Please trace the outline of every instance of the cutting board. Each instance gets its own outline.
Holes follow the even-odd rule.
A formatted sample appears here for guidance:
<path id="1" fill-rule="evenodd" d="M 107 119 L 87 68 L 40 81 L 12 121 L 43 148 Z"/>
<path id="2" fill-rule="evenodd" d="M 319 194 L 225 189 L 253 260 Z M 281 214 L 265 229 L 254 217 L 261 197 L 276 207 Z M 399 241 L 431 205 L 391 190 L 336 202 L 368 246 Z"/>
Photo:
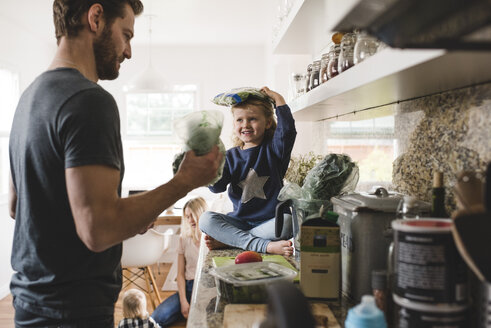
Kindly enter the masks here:
<path id="1" fill-rule="evenodd" d="M 277 264 L 282 265 L 298 272 L 299 271 L 282 256 L 280 255 L 262 255 L 263 261 L 272 262 Z M 214 267 L 220 267 L 224 266 L 233 265 L 235 264 L 235 257 L 213 257 L 212 259 Z M 299 280 L 299 275 L 297 274 L 298 275 L 294 278 L 294 282 L 298 282 Z"/>
<path id="2" fill-rule="evenodd" d="M 225 306 L 224 312 L 223 327 L 226 328 L 250 328 L 264 320 L 266 316 L 267 305 L 263 304 L 229 304 Z M 316 320 L 318 325 L 315 327 L 334 328 L 341 328 L 327 304 L 321 303 L 312 303 L 312 311 Z M 327 319 L 327 327 L 325 324 Z"/>

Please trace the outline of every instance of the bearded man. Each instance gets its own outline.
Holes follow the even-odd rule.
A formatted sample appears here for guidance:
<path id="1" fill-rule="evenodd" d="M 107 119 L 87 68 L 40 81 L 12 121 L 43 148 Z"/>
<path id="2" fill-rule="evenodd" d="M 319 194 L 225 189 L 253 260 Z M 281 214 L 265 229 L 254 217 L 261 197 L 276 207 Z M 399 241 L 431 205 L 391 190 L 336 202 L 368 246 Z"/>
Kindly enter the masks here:
<path id="1" fill-rule="evenodd" d="M 99 79 L 114 79 L 118 77 L 120 66 L 125 59 L 130 59 L 135 17 L 143 11 L 141 0 L 54 0 L 53 11 L 58 48 L 50 66 L 23 92 L 16 110 L 10 137 L 10 216 L 16 220 L 11 263 L 15 272 L 11 281 L 16 327 L 114 327 L 114 306 L 121 288 L 121 241 L 145 230 L 164 210 L 195 188 L 209 183 L 216 176 L 221 157 L 216 147 L 209 154 L 198 157 L 191 151 L 187 153 L 177 173 L 172 179 L 153 190 L 127 198 L 121 198 L 121 187 L 124 171 L 119 112 L 114 98 L 97 83 Z"/>

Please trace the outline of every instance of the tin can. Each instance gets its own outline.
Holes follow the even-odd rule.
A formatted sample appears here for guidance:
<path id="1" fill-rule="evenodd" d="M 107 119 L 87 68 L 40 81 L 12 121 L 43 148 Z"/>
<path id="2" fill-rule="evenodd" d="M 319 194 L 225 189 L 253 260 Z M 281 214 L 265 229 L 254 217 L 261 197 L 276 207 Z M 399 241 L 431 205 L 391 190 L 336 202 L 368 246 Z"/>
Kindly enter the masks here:
<path id="1" fill-rule="evenodd" d="M 423 219 L 396 220 L 391 223 L 394 231 L 394 267 L 393 292 L 398 296 L 411 301 L 435 304 L 465 304 L 468 298 L 467 285 L 467 271 L 466 266 L 456 248 L 451 232 L 452 220 L 427 218 Z"/>
<path id="2" fill-rule="evenodd" d="M 469 327 L 469 310 L 468 306 L 462 305 L 450 305 L 446 304 L 432 305 L 425 303 L 414 302 L 400 297 L 396 295 L 393 295 L 393 300 L 399 306 L 398 313 L 397 327 L 402 328 L 446 328 L 450 327 L 455 328 L 465 328 Z"/>

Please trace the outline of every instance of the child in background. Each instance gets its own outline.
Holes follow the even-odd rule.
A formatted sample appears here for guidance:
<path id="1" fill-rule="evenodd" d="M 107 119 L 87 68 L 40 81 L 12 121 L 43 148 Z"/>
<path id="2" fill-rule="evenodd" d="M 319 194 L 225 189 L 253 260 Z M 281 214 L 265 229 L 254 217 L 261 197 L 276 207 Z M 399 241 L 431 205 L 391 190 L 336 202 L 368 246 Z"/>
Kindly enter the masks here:
<path id="1" fill-rule="evenodd" d="M 149 315 L 146 308 L 146 298 L 143 292 L 139 290 L 135 289 L 129 289 L 124 293 L 123 298 L 123 313 L 124 319 L 121 320 L 117 328 L 161 328 Z"/>
<path id="2" fill-rule="evenodd" d="M 201 236 L 201 232 L 198 227 L 199 218 L 202 213 L 206 211 L 207 207 L 205 200 L 201 197 L 197 197 L 186 202 L 183 208 L 183 219 L 181 225 L 181 234 L 178 245 L 177 253 L 178 269 L 177 278 L 178 292 L 169 297 L 159 305 L 151 315 L 157 323 L 164 327 L 169 325 L 183 318 L 188 318 L 191 297 L 199 252 L 199 245 Z"/>
<path id="3" fill-rule="evenodd" d="M 205 212 L 200 219 L 200 228 L 206 234 L 205 238 L 208 249 L 216 249 L 231 246 L 258 252 L 285 255 L 292 255 L 293 249 L 288 239 L 292 237 L 291 214 L 284 213 L 285 219 L 282 233 L 278 241 L 275 237 L 275 210 L 278 203 L 277 197 L 283 185 L 283 179 L 289 164 L 290 158 L 296 135 L 294 120 L 289 107 L 282 96 L 264 86 L 260 91 L 275 101 L 278 124 L 275 120 L 273 107 L 268 100 L 250 96 L 245 101 L 232 106 L 234 137 L 235 148 L 228 149 L 222 178 L 208 189 L 216 193 L 225 191 L 228 185 L 228 194 L 234 206 L 234 210 L 226 215 L 214 212 Z"/>

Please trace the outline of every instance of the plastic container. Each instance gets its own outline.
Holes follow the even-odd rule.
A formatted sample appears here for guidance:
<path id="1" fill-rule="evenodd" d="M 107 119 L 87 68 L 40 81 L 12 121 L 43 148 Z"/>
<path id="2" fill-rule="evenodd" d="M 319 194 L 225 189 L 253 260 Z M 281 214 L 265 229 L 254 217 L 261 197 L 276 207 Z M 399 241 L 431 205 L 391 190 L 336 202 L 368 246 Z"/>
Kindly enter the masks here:
<path id="1" fill-rule="evenodd" d="M 223 298 L 226 302 L 233 303 L 267 303 L 267 293 L 266 286 L 271 283 L 281 280 L 293 281 L 297 274 L 296 271 L 278 264 L 270 262 L 253 262 L 249 263 L 237 264 L 211 269 L 210 274 L 216 277 L 217 292 L 219 296 Z"/>
<path id="2" fill-rule="evenodd" d="M 370 295 L 363 295 L 361 301 L 361 303 L 354 307 L 349 310 L 345 323 L 345 328 L 387 328 L 387 325 L 384 316 L 383 312 L 376 306 L 374 297 Z"/>

